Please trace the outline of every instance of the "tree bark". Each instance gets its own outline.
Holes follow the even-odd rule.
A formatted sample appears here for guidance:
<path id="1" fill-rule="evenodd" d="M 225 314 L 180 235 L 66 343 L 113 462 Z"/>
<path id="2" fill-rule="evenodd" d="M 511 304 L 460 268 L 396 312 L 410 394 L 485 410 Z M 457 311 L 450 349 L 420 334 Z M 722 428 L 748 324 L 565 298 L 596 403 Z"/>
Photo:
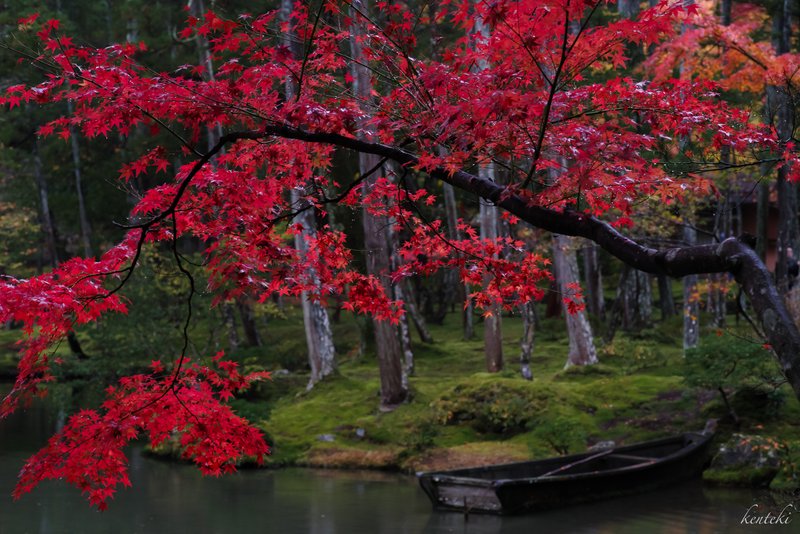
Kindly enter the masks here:
<path id="1" fill-rule="evenodd" d="M 397 328 L 387 321 L 374 320 L 373 323 L 381 386 L 381 409 L 390 409 L 406 400 L 408 394 L 407 379 L 404 372 L 403 363 L 404 356 Z M 386 232 L 389 225 L 388 217 L 382 216 L 374 216 L 363 208 L 362 212 L 366 254 L 367 273 L 380 278 L 387 296 L 393 294 L 391 281 L 389 276 L 391 261 L 390 239 Z M 350 14 L 353 20 L 350 39 L 352 61 L 351 72 L 353 79 L 353 91 L 366 107 L 371 100 L 371 76 L 366 64 L 360 40 L 365 34 L 361 16 L 352 8 Z M 378 155 L 365 152 L 359 152 L 359 167 L 361 175 L 378 166 L 380 160 Z M 363 181 L 363 194 L 368 195 L 374 186 L 375 175 Z M 358 140 L 363 141 L 371 135 L 365 125 L 365 119 L 361 118 L 359 131 L 363 133 Z M 351 5 L 362 13 L 369 12 L 366 3 L 356 0 Z"/>
<path id="2" fill-rule="evenodd" d="M 85 205 L 85 199 L 83 191 L 80 158 L 80 148 L 78 142 L 77 133 L 74 127 L 70 125 L 69 128 L 75 185 L 78 202 L 78 209 L 81 241 L 82 243 L 84 257 L 89 258 L 93 257 L 91 241 L 91 228 Z M 67 100 L 67 107 L 68 115 L 72 116 L 73 107 L 71 102 Z"/>
<path id="3" fill-rule="evenodd" d="M 229 351 L 233 352 L 239 349 L 240 343 L 240 339 L 238 334 L 233 305 L 230 303 L 223 303 L 221 307 L 224 322 L 228 333 Z"/>
<path id="4" fill-rule="evenodd" d="M 634 19 L 639 15 L 640 9 L 640 4 L 639 0 L 617 0 L 617 7 L 621 18 L 630 19 Z"/>
<path id="5" fill-rule="evenodd" d="M 776 187 L 778 200 L 778 232 L 775 274 L 779 291 L 785 294 L 789 288 L 788 268 L 789 264 L 789 249 L 797 248 L 798 235 L 800 231 L 798 227 L 798 216 L 797 185 L 787 180 L 790 168 L 788 163 L 783 163 L 778 166 Z M 794 103 L 788 87 L 776 86 L 776 130 L 779 140 L 779 154 L 784 149 L 785 145 L 793 139 L 794 125 Z M 776 54 L 780 55 L 790 52 L 791 30 L 791 12 L 793 4 L 790 0 L 783 0 L 777 15 L 778 25 L 775 47 Z"/>
<path id="6" fill-rule="evenodd" d="M 593 243 L 590 242 L 582 249 L 587 293 L 586 305 L 589 312 L 591 314 L 600 320 L 604 320 L 605 310 L 605 304 L 603 292 L 602 274 L 598 257 L 598 247 Z"/>
<path id="7" fill-rule="evenodd" d="M 699 339 L 699 298 L 697 292 L 697 288 L 698 278 L 696 274 L 689 274 L 683 278 L 683 346 L 684 350 L 697 346 Z M 696 243 L 696 231 L 690 224 L 684 224 L 683 231 L 684 240 L 690 247 Z"/>
<path id="8" fill-rule="evenodd" d="M 661 319 L 664 320 L 675 315 L 675 304 L 672 292 L 672 285 L 670 279 L 665 275 L 662 274 L 657 276 L 659 293 L 659 306 L 661 314 Z"/>
<path id="9" fill-rule="evenodd" d="M 486 363 L 488 372 L 498 372 L 503 369 L 502 326 L 501 306 L 496 304 L 484 313 L 484 346 Z M 496 241 L 499 236 L 498 211 L 493 203 L 484 198 L 479 198 L 480 214 L 480 235 L 483 240 Z M 492 182 L 496 182 L 496 169 L 493 161 L 479 165 L 479 177 Z M 480 18 L 476 18 L 475 27 L 475 32 L 485 38 L 489 36 L 488 26 Z M 485 59 L 478 59 L 476 68 L 483 71 L 490 66 Z M 488 282 L 488 274 L 484 281 L 484 287 Z"/>
<path id="10" fill-rule="evenodd" d="M 411 283 L 407 279 L 400 282 L 402 285 L 402 290 L 405 296 L 404 303 L 406 311 L 418 334 L 422 342 L 427 343 L 433 343 L 434 340 L 427 327 L 427 323 L 423 315 L 418 308 L 415 292 Z"/>
<path id="11" fill-rule="evenodd" d="M 503 368 L 502 325 L 501 307 L 495 303 L 484 316 L 484 347 L 487 372 L 500 372 Z M 480 231 L 481 239 L 495 241 L 498 237 L 498 216 L 496 207 L 492 203 L 480 199 Z M 494 165 L 490 163 L 480 168 L 481 178 L 495 182 Z M 488 283 L 488 274 L 483 283 Z"/>
<path id="12" fill-rule="evenodd" d="M 258 331 L 254 316 L 252 303 L 244 298 L 239 298 L 236 302 L 242 324 L 243 330 L 248 347 L 262 347 L 262 341 Z"/>
<path id="13" fill-rule="evenodd" d="M 523 323 L 523 332 L 520 343 L 521 352 L 520 353 L 520 372 L 522 377 L 527 380 L 532 380 L 533 376 L 531 368 L 531 361 L 534 348 L 536 317 L 535 307 L 532 301 L 519 307 Z"/>
<path id="14" fill-rule="evenodd" d="M 591 326 L 583 310 L 572 313 L 565 309 L 569 345 L 569 353 L 565 368 L 577 365 L 589 365 L 597 363 L 597 359 Z M 553 235 L 553 262 L 555 270 L 555 274 L 561 295 L 566 297 L 574 291 L 569 287 L 580 282 L 576 252 L 572 244 L 572 238 L 562 235 Z"/>
<path id="15" fill-rule="evenodd" d="M 307 390 L 311 389 L 320 381 L 333 374 L 336 368 L 334 340 L 328 312 L 321 300 L 321 286 L 317 282 L 315 299 L 306 291 L 301 292 L 301 303 L 307 347 L 310 374 Z M 293 222 L 302 226 L 302 230 L 294 235 L 295 248 L 302 259 L 307 255 L 309 238 L 313 238 L 317 232 L 317 223 L 314 211 L 309 202 L 304 196 L 307 192 L 296 189 L 291 190 L 291 202 L 294 209 L 299 211 Z M 289 24 L 286 32 L 283 36 L 283 44 L 297 57 L 300 53 L 295 43 L 294 31 L 290 19 L 293 7 L 293 0 L 281 0 L 281 19 Z M 297 89 L 294 81 L 290 77 L 284 84 L 286 101 L 295 98 Z M 316 273 L 312 271 L 305 273 L 309 278 L 318 282 Z"/>
<path id="16" fill-rule="evenodd" d="M 637 327 L 642 328 L 648 327 L 652 325 L 652 287 L 650 274 L 638 270 L 635 272 L 636 288 L 636 319 Z"/>
<path id="17" fill-rule="evenodd" d="M 49 204 L 49 190 L 47 180 L 42 170 L 42 164 L 39 150 L 38 139 L 34 141 L 33 158 L 33 170 L 39 197 L 40 217 L 42 228 L 44 233 L 45 249 L 49 257 L 47 262 L 52 266 L 56 266 L 60 261 L 57 247 L 56 230 Z"/>
<path id="18" fill-rule="evenodd" d="M 732 0 L 722 0 L 720 6 L 721 24 L 728 27 L 731 23 Z"/>

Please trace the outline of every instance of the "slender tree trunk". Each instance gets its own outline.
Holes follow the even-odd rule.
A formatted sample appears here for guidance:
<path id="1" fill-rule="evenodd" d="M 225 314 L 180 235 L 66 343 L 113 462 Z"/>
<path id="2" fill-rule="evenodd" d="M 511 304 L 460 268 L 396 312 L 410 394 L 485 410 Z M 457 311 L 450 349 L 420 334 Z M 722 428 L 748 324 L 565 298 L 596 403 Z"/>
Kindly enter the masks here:
<path id="1" fill-rule="evenodd" d="M 487 310 L 488 314 L 484 316 L 484 347 L 487 371 L 492 372 L 497 372 L 503 369 L 502 326 L 501 308 L 498 304 Z M 482 239 L 493 241 L 498 238 L 498 215 L 496 207 L 481 199 L 480 204 L 480 231 Z M 494 181 L 494 164 L 489 164 L 482 167 L 481 177 Z M 488 283 L 488 277 L 484 283 Z"/>
<path id="2" fill-rule="evenodd" d="M 224 323 L 226 327 L 228 335 L 229 351 L 234 352 L 240 347 L 240 340 L 237 328 L 235 316 L 234 307 L 231 303 L 225 302 L 227 303 L 222 304 L 221 309 Z"/>
<path id="3" fill-rule="evenodd" d="M 587 308 L 590 314 L 591 314 L 600 320 L 604 320 L 605 310 L 605 304 L 603 290 L 602 274 L 598 258 L 598 249 L 597 245 L 587 240 L 586 246 L 582 249 L 587 292 Z"/>
<path id="4" fill-rule="evenodd" d="M 722 0 L 720 8 L 721 12 L 721 23 L 725 26 L 730 26 L 731 22 L 732 0 Z"/>
<path id="5" fill-rule="evenodd" d="M 522 317 L 523 325 L 523 332 L 520 343 L 521 350 L 520 355 L 520 372 L 522 377 L 527 380 L 532 380 L 533 376 L 531 368 L 531 361 L 534 348 L 536 317 L 535 306 L 532 302 L 528 302 L 520 307 L 520 313 Z"/>
<path id="6" fill-rule="evenodd" d="M 414 374 L 414 357 L 409 325 L 409 315 L 408 311 L 410 299 L 405 290 L 408 279 L 392 284 L 395 299 L 403 303 L 406 312 L 398 324 L 398 331 L 403 354 L 403 387 L 408 391 L 408 377 Z M 396 271 L 401 267 L 401 261 L 398 253 L 399 245 L 399 237 L 396 229 L 397 220 L 393 217 L 389 217 L 386 230 L 389 240 L 391 259 L 391 270 Z M 396 165 L 392 162 L 387 162 L 385 169 L 390 181 L 397 183 Z"/>
<path id="7" fill-rule="evenodd" d="M 607 314 L 607 326 L 603 341 L 607 344 L 612 342 L 615 336 L 617 330 L 624 321 L 624 311 L 625 289 L 627 285 L 627 279 L 631 273 L 631 269 L 624 263 L 621 270 L 614 301 L 610 309 Z"/>
<path id="8" fill-rule="evenodd" d="M 239 298 L 236 302 L 242 324 L 244 334 L 248 346 L 253 347 L 262 347 L 262 341 L 258 331 L 251 302 L 247 299 L 243 298 Z"/>
<path id="9" fill-rule="evenodd" d="M 328 312 L 320 299 L 321 287 L 317 282 L 314 298 L 306 291 L 301 292 L 301 303 L 307 347 L 310 374 L 307 390 L 313 388 L 315 384 L 334 373 L 336 368 L 334 340 Z M 308 253 L 308 240 L 317 234 L 317 225 L 314 210 L 305 196 L 306 192 L 296 188 L 291 190 L 291 202 L 293 209 L 300 210 L 293 222 L 302 226 L 302 231 L 296 233 L 294 237 L 295 247 L 302 259 Z M 295 41 L 294 29 L 290 20 L 293 7 L 293 0 L 281 0 L 281 19 L 289 24 L 283 36 L 283 43 L 295 58 L 301 54 Z M 288 78 L 284 84 L 285 96 L 288 102 L 296 97 L 297 90 L 294 80 Z M 318 282 L 318 276 L 313 271 L 305 273 L 309 278 Z"/>
<path id="10" fill-rule="evenodd" d="M 465 284 L 459 283 L 457 270 L 448 270 L 444 275 L 450 278 L 445 282 L 453 285 L 457 299 L 463 302 L 462 313 L 462 322 L 464 338 L 468 340 L 474 338 L 473 308 L 471 299 L 469 296 L 470 292 L 469 287 Z M 460 233 L 458 229 L 458 223 L 457 204 L 454 187 L 449 184 L 444 184 L 443 188 L 444 200 L 447 223 L 448 238 L 452 241 L 458 241 L 460 238 Z"/>
<path id="11" fill-rule="evenodd" d="M 389 409 L 406 400 L 408 393 L 403 363 L 404 355 L 397 328 L 387 321 L 373 321 L 376 350 L 378 358 L 381 389 L 381 409 Z M 371 215 L 365 208 L 362 213 L 368 273 L 380 279 L 387 295 L 393 294 L 391 281 L 389 275 L 391 264 L 390 240 L 386 231 L 389 225 L 388 217 Z M 362 20 L 356 9 L 361 13 L 369 13 L 367 2 L 356 0 L 352 4 L 353 8 L 350 13 L 352 20 L 350 44 L 351 48 L 351 73 L 353 77 L 353 91 L 367 107 L 371 99 L 371 73 L 365 65 L 366 61 L 360 40 L 365 34 Z M 379 165 L 380 159 L 373 154 L 359 153 L 359 167 L 362 175 Z M 363 194 L 368 195 L 374 186 L 376 176 L 374 175 L 364 181 Z M 365 119 L 361 119 L 362 124 L 359 130 L 365 138 L 371 136 L 364 124 Z M 370 113 L 368 107 L 364 111 Z"/>
<path id="12" fill-rule="evenodd" d="M 634 269 L 624 265 L 620 276 L 619 295 L 621 306 L 622 328 L 625 331 L 631 331 L 635 329 L 636 323 L 636 293 L 637 275 Z"/>
<path id="13" fill-rule="evenodd" d="M 756 220 L 757 227 L 756 232 L 756 252 L 762 261 L 766 261 L 768 246 L 768 231 L 769 209 L 770 205 L 769 196 L 769 181 L 763 179 L 758 185 Z M 763 176 L 768 173 L 762 171 Z"/>
<path id="14" fill-rule="evenodd" d="M 400 321 L 398 325 L 398 329 L 403 355 L 403 374 L 402 372 L 403 387 L 408 391 L 408 377 L 414 375 L 414 357 L 410 332 L 408 314 L 406 313 Z M 406 303 L 406 296 L 402 284 L 395 284 L 393 287 L 395 299 Z"/>
<path id="15" fill-rule="evenodd" d="M 427 343 L 434 343 L 432 335 L 431 335 L 424 317 L 418 308 L 414 289 L 408 278 L 401 282 L 403 291 L 405 298 L 404 303 L 407 313 L 411 320 L 422 342 Z"/>
<path id="16" fill-rule="evenodd" d="M 473 306 L 469 286 L 465 283 L 460 283 L 458 272 L 454 270 L 446 270 L 445 275 L 445 283 L 448 289 L 452 294 L 453 302 L 461 302 L 463 336 L 465 340 L 471 340 L 474 336 Z M 461 237 L 458 227 L 458 218 L 457 203 L 454 186 L 444 182 L 443 187 L 444 204 L 447 224 L 447 236 L 452 241 L 458 241 Z M 431 56 L 436 61 L 440 60 L 440 44 L 441 38 L 438 25 L 433 22 L 430 35 L 431 51 Z M 431 20 L 435 22 L 438 5 L 438 1 L 430 1 L 428 5 Z M 446 151 L 443 147 L 438 147 L 439 156 L 444 155 Z"/>
<path id="17" fill-rule="evenodd" d="M 503 369 L 502 326 L 501 306 L 495 304 L 491 309 L 487 310 L 484 316 L 484 346 L 486 363 L 488 372 L 497 372 Z M 479 200 L 480 212 L 480 234 L 482 239 L 494 241 L 499 237 L 498 211 L 494 204 L 482 198 Z M 479 166 L 479 176 L 492 182 L 496 182 L 496 170 L 493 161 Z M 482 20 L 477 19 L 475 25 L 475 32 L 485 38 L 490 34 L 488 28 Z M 487 60 L 479 59 L 476 69 L 485 70 L 489 66 Z M 483 284 L 488 283 L 488 274 Z"/>
<path id="18" fill-rule="evenodd" d="M 636 321 L 639 328 L 648 327 L 652 325 L 652 295 L 651 278 L 649 274 L 636 269 L 636 306 L 637 314 Z"/>
<path id="19" fill-rule="evenodd" d="M 60 261 L 57 247 L 56 230 L 49 204 L 49 190 L 47 180 L 42 170 L 42 163 L 39 151 L 38 140 L 35 140 L 33 154 L 33 171 L 38 190 L 40 210 L 40 216 L 48 259 L 47 263 L 55 267 Z"/>
<path id="20" fill-rule="evenodd" d="M 77 132 L 71 125 L 69 128 L 70 134 L 71 148 L 76 192 L 78 200 L 78 209 L 81 241 L 82 243 L 84 257 L 89 258 L 93 257 L 93 253 L 91 243 L 91 228 L 86 209 L 84 193 L 83 192 L 80 156 L 80 148 L 78 143 Z M 67 100 L 67 107 L 68 115 L 72 115 L 73 107 L 71 102 Z"/>
<path id="21" fill-rule="evenodd" d="M 626 331 L 633 331 L 650 326 L 652 322 L 652 293 L 650 276 L 646 273 L 624 265 L 619 282 L 618 296 L 621 304 L 622 328 Z"/>
<path id="22" fill-rule="evenodd" d="M 697 346 L 699 339 L 699 301 L 697 285 L 698 279 L 697 274 L 691 274 L 683 277 L 683 314 L 684 318 L 683 333 L 683 344 L 684 350 Z M 684 224 L 683 237 L 686 244 L 690 246 L 696 244 L 696 233 L 695 228 L 688 224 Z"/>
<path id="23" fill-rule="evenodd" d="M 672 292 L 672 282 L 668 276 L 662 274 L 657 276 L 659 293 L 659 306 L 662 320 L 664 320 L 675 315 L 675 304 Z"/>
<path id="24" fill-rule="evenodd" d="M 565 367 L 577 365 L 589 365 L 598 363 L 591 326 L 583 310 L 572 313 L 565 309 L 569 345 L 569 353 Z M 578 269 L 577 256 L 570 237 L 554 233 L 553 240 L 553 262 L 558 286 L 563 297 L 569 297 L 574 291 L 571 287 L 580 282 Z"/>
<path id="25" fill-rule="evenodd" d="M 617 0 L 617 7 L 621 18 L 630 19 L 634 19 L 639 15 L 640 9 L 640 4 L 639 0 Z"/>

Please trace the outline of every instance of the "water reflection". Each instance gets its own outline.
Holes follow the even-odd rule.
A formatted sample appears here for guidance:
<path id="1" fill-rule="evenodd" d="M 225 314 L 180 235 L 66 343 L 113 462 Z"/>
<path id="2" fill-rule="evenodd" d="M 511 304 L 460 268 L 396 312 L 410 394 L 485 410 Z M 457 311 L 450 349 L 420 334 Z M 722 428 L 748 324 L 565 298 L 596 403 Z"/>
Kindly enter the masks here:
<path id="1" fill-rule="evenodd" d="M 504 534 L 557 533 L 598 534 L 720 534 L 753 532 L 753 528 L 771 528 L 767 526 L 753 526 L 739 524 L 750 503 L 759 503 L 762 509 L 770 508 L 778 511 L 784 506 L 773 501 L 769 494 L 764 492 L 705 488 L 698 482 L 675 487 L 654 493 L 647 493 L 637 496 L 531 515 L 512 517 L 503 517 L 472 515 L 465 519 L 460 513 L 432 514 L 424 531 L 431 534 L 448 533 L 473 534 L 500 533 Z M 783 532 L 797 532 L 796 525 L 790 525 Z"/>
<path id="2" fill-rule="evenodd" d="M 120 492 L 103 514 L 91 509 L 77 491 L 60 482 L 48 482 L 15 504 L 9 498 L 19 470 L 27 456 L 44 444 L 57 424 L 57 417 L 40 406 L 0 423 L 0 534 L 121 533 L 183 533 L 212 534 L 265 532 L 285 534 L 406 534 L 429 533 L 485 534 L 540 533 L 630 534 L 737 533 L 769 528 L 738 524 L 751 503 L 758 503 L 765 509 L 773 504 L 764 493 L 703 488 L 700 484 L 689 484 L 663 491 L 533 515 L 510 517 L 434 513 L 412 477 L 384 473 L 289 469 L 276 471 L 250 470 L 217 479 L 203 477 L 195 468 L 146 458 L 137 447 L 130 452 L 130 476 L 134 487 Z M 794 532 L 793 524 L 781 531 Z"/>

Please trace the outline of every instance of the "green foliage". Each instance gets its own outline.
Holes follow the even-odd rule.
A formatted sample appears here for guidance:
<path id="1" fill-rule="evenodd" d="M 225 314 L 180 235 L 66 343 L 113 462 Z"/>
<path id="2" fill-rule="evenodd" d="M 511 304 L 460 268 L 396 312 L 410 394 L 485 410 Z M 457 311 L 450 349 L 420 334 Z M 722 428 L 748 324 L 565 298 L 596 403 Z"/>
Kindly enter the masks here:
<path id="1" fill-rule="evenodd" d="M 776 383 L 781 380 L 780 372 L 770 352 L 758 342 L 727 334 L 719 336 L 709 336 L 702 339 L 698 347 L 687 350 L 683 370 L 685 382 L 692 387 L 712 389 L 726 388 L 741 389 L 747 387 L 756 388 L 763 385 Z"/>
<path id="2" fill-rule="evenodd" d="M 498 379 L 479 382 L 471 382 L 458 385 L 431 404 L 435 415 L 442 424 L 456 424 L 467 421 L 477 432 L 503 434 L 512 434 L 524 431 L 527 424 L 535 414 L 542 410 L 548 401 L 553 391 L 508 379 Z"/>
<path id="3" fill-rule="evenodd" d="M 546 417 L 538 418 L 530 423 L 535 438 L 546 443 L 557 453 L 563 455 L 582 451 L 585 447 L 588 435 L 583 425 L 579 422 L 563 413 L 557 413 Z"/>
<path id="4" fill-rule="evenodd" d="M 8 202 L 0 202 L 0 250 L 0 274 L 12 273 L 16 275 L 31 274 L 26 267 L 32 264 L 38 251 L 36 246 L 39 240 L 39 227 L 34 210 Z"/>
<path id="5" fill-rule="evenodd" d="M 424 419 L 413 424 L 409 430 L 408 434 L 401 440 L 401 444 L 405 447 L 407 453 L 418 453 L 433 446 L 435 440 L 439 434 L 439 427 L 436 422 L 430 419 Z"/>
<path id="6" fill-rule="evenodd" d="M 609 358 L 618 358 L 619 365 L 623 373 L 630 374 L 645 369 L 660 367 L 666 365 L 667 357 L 665 351 L 657 342 L 650 340 L 634 340 L 622 335 L 617 335 L 612 342 L 603 347 L 600 352 L 600 360 L 605 362 Z"/>
<path id="7" fill-rule="evenodd" d="M 731 402 L 731 406 L 740 417 L 748 417 L 754 420 L 763 421 L 777 418 L 786 404 L 787 396 L 786 390 L 779 388 L 756 387 L 746 386 L 737 390 Z"/>
<path id="8" fill-rule="evenodd" d="M 85 332 L 92 340 L 83 347 L 94 363 L 118 372 L 120 365 L 139 366 L 148 364 L 155 359 L 170 361 L 179 355 L 183 342 L 183 328 L 188 312 L 187 302 L 189 287 L 187 280 L 177 269 L 168 252 L 149 249 L 141 259 L 136 271 L 123 288 L 122 294 L 132 302 L 127 315 L 111 315 Z M 193 343 L 188 354 L 205 356 L 225 348 L 219 344 L 222 337 L 214 328 L 220 328 L 221 321 L 212 315 L 217 311 L 210 308 L 210 297 L 196 293 L 192 299 L 194 327 L 190 333 Z M 196 279 L 196 287 L 203 287 L 204 274 L 201 268 L 190 266 Z"/>

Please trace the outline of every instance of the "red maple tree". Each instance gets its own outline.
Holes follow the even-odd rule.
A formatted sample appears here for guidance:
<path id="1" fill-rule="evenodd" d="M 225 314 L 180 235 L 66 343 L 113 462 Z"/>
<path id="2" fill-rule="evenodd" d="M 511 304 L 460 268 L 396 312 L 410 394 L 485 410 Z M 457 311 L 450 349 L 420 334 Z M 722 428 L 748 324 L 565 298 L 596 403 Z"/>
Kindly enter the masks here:
<path id="1" fill-rule="evenodd" d="M 26 333 L 16 385 L 0 406 L 0 418 L 45 389 L 55 363 L 47 352 L 75 326 L 126 308 L 117 291 L 133 273 L 144 248 L 159 241 L 173 247 L 176 264 L 190 279 L 174 244 L 183 235 L 205 241 L 210 284 L 224 299 L 248 293 L 259 298 L 306 293 L 319 300 L 342 294 L 347 309 L 397 322 L 404 306 L 387 295 L 380 280 L 355 268 L 343 233 L 327 226 L 317 230 L 302 256 L 291 245 L 291 236 L 303 229 L 290 222 L 300 208 L 325 210 L 330 203 L 360 206 L 412 230 L 401 246 L 402 265 L 391 274 L 396 278 L 447 268 L 457 270 L 464 281 L 484 289 L 474 295 L 479 306 L 513 306 L 541 297 L 540 282 L 549 278 L 548 262 L 512 238 L 483 239 L 463 220 L 460 240 L 444 239 L 441 222 L 425 220 L 414 204 L 436 202 L 434 191 L 407 191 L 399 180 L 378 179 L 367 195 L 359 194 L 365 175 L 343 185 L 329 179 L 334 149 L 349 149 L 396 162 L 402 173 L 422 173 L 493 202 L 518 220 L 560 234 L 587 237 L 636 269 L 675 276 L 704 272 L 731 272 L 748 295 L 794 390 L 800 395 L 800 338 L 760 260 L 747 245 L 733 238 L 718 244 L 656 250 L 634 241 L 617 230 L 634 224 L 631 214 L 638 199 L 654 196 L 667 205 L 713 189 L 700 174 L 667 172 L 669 159 L 679 156 L 714 163 L 723 147 L 741 163 L 757 165 L 764 153 L 778 153 L 792 164 L 797 156 L 747 113 L 723 102 L 718 82 L 699 79 L 638 80 L 610 75 L 625 64 L 629 46 L 648 46 L 672 35 L 693 11 L 665 1 L 635 19 L 599 23 L 604 4 L 595 0 L 501 0 L 490 2 L 443 2 L 434 19 L 414 14 L 409 4 L 380 2 L 375 20 L 357 5 L 324 0 L 317 9 L 297 2 L 290 20 L 306 53 L 296 58 L 282 43 L 277 12 L 226 19 L 210 11 L 201 19 L 189 17 L 182 38 L 199 34 L 208 40 L 216 74 L 204 80 L 201 66 L 182 66 L 171 72 L 154 72 L 136 60 L 145 44 L 127 44 L 98 49 L 79 45 L 59 32 L 58 20 L 19 19 L 20 31 L 35 32 L 41 47 L 19 53 L 49 73 L 39 85 L 8 87 L 0 105 L 72 103 L 74 112 L 41 126 L 39 135 L 127 136 L 138 126 L 169 133 L 180 142 L 185 165 L 172 169 L 168 147 L 156 146 L 119 170 L 123 182 L 144 173 L 166 173 L 165 183 L 148 191 L 134 209 L 125 239 L 98 259 L 75 258 L 38 277 L 0 280 L 0 321 L 22 321 Z M 91 502 L 103 508 L 118 484 L 128 485 L 123 446 L 144 432 L 155 445 L 177 431 L 188 456 L 210 475 L 231 470 L 244 454 L 260 458 L 268 451 L 261 434 L 225 407 L 224 400 L 265 374 L 242 376 L 232 363 L 216 358 L 216 370 L 180 357 L 166 368 L 156 361 L 151 374 L 124 378 L 98 410 L 81 410 L 22 470 L 17 497 L 45 478 L 63 478 L 86 492 Z M 351 37 L 358 40 L 373 72 L 374 99 L 367 114 L 353 90 L 346 52 Z M 439 51 L 438 60 L 423 59 L 425 45 L 416 41 L 420 25 L 450 24 L 464 35 Z M 491 160 L 507 169 L 502 185 L 468 171 Z M 212 148 L 203 149 L 205 131 L 220 128 L 224 132 Z M 364 35 L 350 36 L 353 15 L 368 29 Z M 301 208 L 290 202 L 292 189 L 306 192 Z M 293 98 L 284 98 L 287 78 L 297 87 Z M 513 260 L 496 252 L 514 248 Z M 581 306 L 577 290 L 573 310 Z"/>

